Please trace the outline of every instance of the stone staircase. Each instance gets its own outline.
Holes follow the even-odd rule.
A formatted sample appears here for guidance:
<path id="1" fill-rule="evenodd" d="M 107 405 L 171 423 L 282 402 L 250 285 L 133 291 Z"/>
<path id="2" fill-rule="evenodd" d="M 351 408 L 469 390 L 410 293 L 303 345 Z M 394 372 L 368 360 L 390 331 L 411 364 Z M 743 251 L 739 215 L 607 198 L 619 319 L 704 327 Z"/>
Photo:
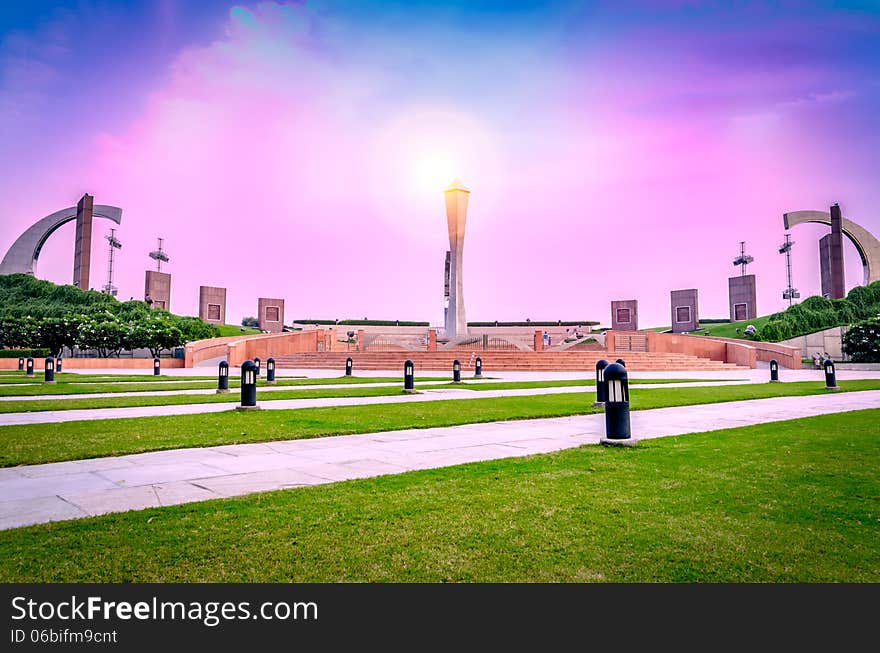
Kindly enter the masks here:
<path id="1" fill-rule="evenodd" d="M 603 358 L 612 362 L 618 357 L 624 358 L 629 371 L 727 371 L 749 369 L 736 365 L 679 353 L 623 352 L 610 354 L 603 351 L 575 351 L 546 352 L 496 351 L 478 352 L 450 351 L 424 352 L 409 351 L 365 352 L 310 352 L 275 356 L 276 364 L 279 368 L 335 369 L 344 370 L 346 357 L 352 357 L 355 370 L 389 370 L 402 369 L 405 360 L 409 359 L 414 362 L 416 370 L 451 371 L 453 360 L 459 359 L 463 371 L 473 372 L 473 359 L 479 356 L 482 360 L 484 375 L 497 371 L 594 371 L 596 362 Z"/>

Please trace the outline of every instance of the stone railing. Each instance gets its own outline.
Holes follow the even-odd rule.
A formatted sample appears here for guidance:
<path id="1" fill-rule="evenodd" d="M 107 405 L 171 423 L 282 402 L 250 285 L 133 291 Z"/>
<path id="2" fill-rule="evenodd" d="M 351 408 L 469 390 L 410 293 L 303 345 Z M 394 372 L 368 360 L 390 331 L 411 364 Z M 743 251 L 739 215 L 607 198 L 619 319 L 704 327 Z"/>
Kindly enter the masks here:
<path id="1" fill-rule="evenodd" d="M 344 351 L 347 345 L 337 341 L 336 329 L 315 329 L 310 331 L 287 332 L 276 334 L 259 334 L 218 338 L 187 343 L 185 350 L 186 367 L 192 367 L 205 360 L 224 359 L 232 366 L 238 366 L 245 361 L 257 357 L 264 359 L 295 353 L 326 351 Z"/>
<path id="2" fill-rule="evenodd" d="M 691 335 L 661 333 L 648 331 L 630 332 L 608 330 L 606 334 L 608 352 L 623 351 L 615 348 L 615 343 L 632 339 L 623 338 L 619 339 L 614 336 L 645 336 L 639 338 L 639 342 L 646 341 L 646 351 L 654 352 L 679 353 L 738 365 L 752 368 L 756 368 L 756 361 L 767 362 L 775 358 L 779 365 L 791 369 L 799 369 L 801 365 L 800 349 L 793 347 L 772 343 Z"/>

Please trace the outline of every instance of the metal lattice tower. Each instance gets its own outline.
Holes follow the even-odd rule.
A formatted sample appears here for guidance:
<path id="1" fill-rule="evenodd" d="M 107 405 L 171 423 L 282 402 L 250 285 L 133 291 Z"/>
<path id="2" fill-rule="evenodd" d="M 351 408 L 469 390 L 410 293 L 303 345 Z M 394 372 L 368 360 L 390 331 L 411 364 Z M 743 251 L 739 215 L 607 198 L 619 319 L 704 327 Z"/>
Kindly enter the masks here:
<path id="1" fill-rule="evenodd" d="M 783 293 L 783 299 L 788 299 L 790 307 L 793 303 L 793 300 L 800 297 L 799 291 L 792 287 L 791 249 L 794 244 L 790 239 L 790 234 L 785 233 L 785 242 L 780 246 L 778 252 L 786 255 L 787 286 Z"/>
<path id="2" fill-rule="evenodd" d="M 149 256 L 156 261 L 156 271 L 161 273 L 161 266 L 162 262 L 167 262 L 170 260 L 168 256 L 163 249 L 163 245 L 164 239 L 160 237 L 158 240 L 158 249 L 149 253 Z"/>
<path id="3" fill-rule="evenodd" d="M 108 271 L 107 282 L 102 288 L 102 292 L 113 296 L 117 296 L 118 290 L 113 284 L 113 272 L 114 254 L 115 250 L 122 248 L 122 244 L 115 236 L 116 229 L 111 228 L 110 234 L 104 237 L 108 242 Z"/>
<path id="4" fill-rule="evenodd" d="M 752 262 L 753 262 L 754 258 L 752 256 L 745 254 L 745 241 L 740 241 L 741 249 L 740 256 L 733 260 L 733 266 L 741 266 L 741 276 L 746 276 L 746 271 L 747 265 Z"/>

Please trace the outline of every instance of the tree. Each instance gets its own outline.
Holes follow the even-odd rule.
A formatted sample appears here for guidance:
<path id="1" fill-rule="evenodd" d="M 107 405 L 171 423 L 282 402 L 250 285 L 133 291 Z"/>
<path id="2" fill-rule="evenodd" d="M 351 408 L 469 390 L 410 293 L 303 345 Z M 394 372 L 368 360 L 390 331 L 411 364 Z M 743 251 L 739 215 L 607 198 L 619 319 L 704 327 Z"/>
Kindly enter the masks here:
<path id="1" fill-rule="evenodd" d="M 250 327 L 257 328 L 259 327 L 259 323 L 256 317 L 250 316 L 242 318 L 241 325 L 245 327 Z"/>
<path id="2" fill-rule="evenodd" d="M 126 346 L 130 349 L 147 348 L 154 357 L 158 357 L 164 349 L 171 349 L 185 343 L 186 339 L 180 328 L 176 325 L 176 318 L 167 313 L 160 311 L 151 311 L 147 316 L 130 325 Z"/>
<path id="3" fill-rule="evenodd" d="M 38 346 L 48 348 L 53 355 L 60 354 L 64 346 L 73 347 L 77 341 L 79 330 L 80 318 L 69 315 L 62 318 L 44 318 L 37 323 L 35 336 Z"/>
<path id="4" fill-rule="evenodd" d="M 79 348 L 97 350 L 101 357 L 108 357 L 114 353 L 118 357 L 120 352 L 127 345 L 129 338 L 129 330 L 128 325 L 122 323 L 112 314 L 108 311 L 94 316 L 89 316 L 79 325 L 76 344 Z"/>
<path id="5" fill-rule="evenodd" d="M 220 331 L 214 326 L 209 324 L 196 317 L 181 317 L 172 315 L 172 324 L 180 330 L 183 338 L 181 344 L 188 342 L 216 337 Z"/>
<path id="6" fill-rule="evenodd" d="M 11 348 L 31 348 L 37 344 L 37 320 L 30 316 L 19 317 L 7 316 L 0 320 L 0 346 Z"/>
<path id="7" fill-rule="evenodd" d="M 880 362 L 880 314 L 878 316 L 852 326 L 843 337 L 843 351 L 848 354 L 853 362 L 866 363 L 873 363 Z"/>

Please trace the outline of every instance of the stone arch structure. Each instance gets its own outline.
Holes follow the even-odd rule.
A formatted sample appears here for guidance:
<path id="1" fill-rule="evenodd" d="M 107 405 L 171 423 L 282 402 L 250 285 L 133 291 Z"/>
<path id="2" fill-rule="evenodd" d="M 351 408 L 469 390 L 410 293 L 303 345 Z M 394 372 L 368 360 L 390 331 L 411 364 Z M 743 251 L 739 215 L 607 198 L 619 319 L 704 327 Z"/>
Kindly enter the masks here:
<path id="1" fill-rule="evenodd" d="M 842 216 L 841 225 L 841 230 L 857 249 L 863 265 L 864 273 L 864 285 L 880 280 L 880 241 L 864 228 Z M 805 210 L 783 214 L 784 226 L 787 231 L 797 224 L 812 222 L 831 226 L 831 217 L 829 212 Z"/>
<path id="2" fill-rule="evenodd" d="M 48 238 L 60 227 L 68 222 L 75 220 L 77 215 L 77 206 L 72 206 L 56 212 L 36 222 L 23 233 L 19 237 L 9 249 L 0 264 L 0 274 L 26 273 L 34 277 L 34 269 L 39 257 L 42 248 Z M 122 208 L 106 205 L 94 205 L 93 210 L 93 216 L 108 219 L 121 225 L 122 213 Z"/>

